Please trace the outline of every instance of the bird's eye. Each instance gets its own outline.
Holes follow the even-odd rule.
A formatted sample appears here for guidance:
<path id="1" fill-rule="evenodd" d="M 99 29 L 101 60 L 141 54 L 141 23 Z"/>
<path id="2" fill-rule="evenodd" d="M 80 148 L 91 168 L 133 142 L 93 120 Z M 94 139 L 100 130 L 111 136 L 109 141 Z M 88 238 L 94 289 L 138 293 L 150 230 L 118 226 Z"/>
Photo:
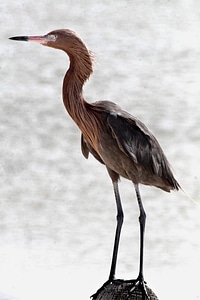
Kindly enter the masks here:
<path id="1" fill-rule="evenodd" d="M 53 34 L 49 34 L 48 36 L 48 40 L 52 42 L 55 42 L 57 38 L 57 35 Z"/>

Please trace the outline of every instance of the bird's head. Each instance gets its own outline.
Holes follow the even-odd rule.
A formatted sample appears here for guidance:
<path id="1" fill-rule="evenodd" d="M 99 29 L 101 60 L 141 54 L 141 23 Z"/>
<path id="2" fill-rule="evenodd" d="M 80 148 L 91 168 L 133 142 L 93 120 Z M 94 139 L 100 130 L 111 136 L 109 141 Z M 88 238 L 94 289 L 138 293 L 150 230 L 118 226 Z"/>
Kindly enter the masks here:
<path id="1" fill-rule="evenodd" d="M 74 32 L 68 29 L 58 29 L 60 30 L 56 30 L 52 31 L 45 35 L 29 36 L 20 36 L 10 37 L 11 40 L 22 41 L 26 41 L 39 43 L 39 44 L 50 47 L 63 50 L 67 52 L 71 52 L 70 50 L 74 51 L 78 46 L 84 46 L 84 45 L 79 36 Z"/>

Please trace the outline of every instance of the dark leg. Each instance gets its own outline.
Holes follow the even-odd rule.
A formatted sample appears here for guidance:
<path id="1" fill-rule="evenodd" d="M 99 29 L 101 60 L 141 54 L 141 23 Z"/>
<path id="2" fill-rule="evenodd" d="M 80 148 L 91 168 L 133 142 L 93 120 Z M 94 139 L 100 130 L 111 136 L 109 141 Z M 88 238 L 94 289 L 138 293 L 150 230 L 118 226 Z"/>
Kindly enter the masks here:
<path id="1" fill-rule="evenodd" d="M 138 202 L 140 213 L 139 219 L 140 227 L 140 259 L 139 270 L 139 274 L 138 279 L 144 280 L 143 273 L 143 267 L 144 249 L 144 235 L 145 231 L 146 215 L 143 207 L 141 198 L 138 185 L 135 185 L 135 188 Z"/>
<path id="2" fill-rule="evenodd" d="M 122 208 L 121 201 L 118 188 L 118 184 L 117 182 L 113 182 L 113 185 L 115 196 L 117 208 L 117 224 L 115 236 L 113 252 L 112 259 L 111 268 L 110 270 L 109 281 L 112 281 L 114 278 L 115 280 L 115 275 L 117 259 L 119 244 L 121 232 L 123 221 L 124 216 Z"/>
<path id="3" fill-rule="evenodd" d="M 113 252 L 112 257 L 111 267 L 109 277 L 108 279 L 98 291 L 93 295 L 91 296 L 94 300 L 98 295 L 100 291 L 101 292 L 104 287 L 111 283 L 112 283 L 115 278 L 116 265 L 117 261 L 118 251 L 120 238 L 121 230 L 123 222 L 123 218 L 124 218 L 122 206 L 118 188 L 118 183 L 117 181 L 113 181 L 113 185 L 116 202 L 117 208 L 117 224 L 115 236 Z"/>
<path id="4" fill-rule="evenodd" d="M 135 189 L 140 213 L 139 217 L 140 229 L 140 253 L 139 270 L 139 274 L 133 286 L 130 291 L 131 292 L 139 286 L 141 287 L 143 294 L 143 299 L 149 299 L 149 297 L 146 290 L 144 278 L 143 269 L 144 248 L 144 237 L 145 229 L 146 217 L 146 213 L 145 213 L 141 198 L 138 185 L 135 184 Z"/>

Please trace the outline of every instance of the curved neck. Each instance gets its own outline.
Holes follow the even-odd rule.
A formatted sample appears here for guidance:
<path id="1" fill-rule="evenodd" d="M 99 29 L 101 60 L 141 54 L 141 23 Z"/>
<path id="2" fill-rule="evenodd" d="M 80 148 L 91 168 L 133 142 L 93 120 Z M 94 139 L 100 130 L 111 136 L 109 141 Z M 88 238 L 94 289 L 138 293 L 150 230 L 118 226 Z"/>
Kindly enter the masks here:
<path id="1" fill-rule="evenodd" d="M 93 105 L 85 101 L 83 97 L 83 86 L 86 80 L 88 79 L 92 72 L 92 60 L 91 56 L 89 52 L 85 46 L 81 45 L 81 49 L 77 49 L 72 53 L 67 53 L 70 59 L 70 66 L 64 78 L 63 85 L 63 101 L 67 111 L 72 118 L 76 123 L 82 132 L 87 141 L 92 145 L 95 143 L 96 138 L 94 135 L 93 130 L 97 125 L 95 114 L 95 111 L 92 109 Z"/>

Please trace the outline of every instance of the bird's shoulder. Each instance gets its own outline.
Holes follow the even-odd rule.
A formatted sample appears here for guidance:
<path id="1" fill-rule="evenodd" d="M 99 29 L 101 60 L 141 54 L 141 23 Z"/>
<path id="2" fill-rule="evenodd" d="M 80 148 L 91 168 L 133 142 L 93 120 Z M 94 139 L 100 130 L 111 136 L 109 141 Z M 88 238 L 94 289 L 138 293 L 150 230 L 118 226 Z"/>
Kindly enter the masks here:
<path id="1" fill-rule="evenodd" d="M 92 102 L 92 107 L 96 110 L 102 112 L 109 113 L 107 114 L 114 112 L 112 113 L 116 112 L 117 113 L 118 111 L 122 111 L 121 107 L 115 103 L 111 101 L 105 100 L 100 100 L 102 101 L 97 101 L 93 103 Z"/>
<path id="2" fill-rule="evenodd" d="M 105 112 L 107 120 L 110 125 L 114 127 L 117 126 L 119 130 L 131 131 L 136 129 L 136 128 L 142 132 L 143 132 L 143 134 L 148 136 L 152 136 L 152 134 L 145 124 L 128 112 L 115 103 L 111 101 L 95 101 L 97 102 L 93 103 L 96 108 L 101 112 Z"/>

